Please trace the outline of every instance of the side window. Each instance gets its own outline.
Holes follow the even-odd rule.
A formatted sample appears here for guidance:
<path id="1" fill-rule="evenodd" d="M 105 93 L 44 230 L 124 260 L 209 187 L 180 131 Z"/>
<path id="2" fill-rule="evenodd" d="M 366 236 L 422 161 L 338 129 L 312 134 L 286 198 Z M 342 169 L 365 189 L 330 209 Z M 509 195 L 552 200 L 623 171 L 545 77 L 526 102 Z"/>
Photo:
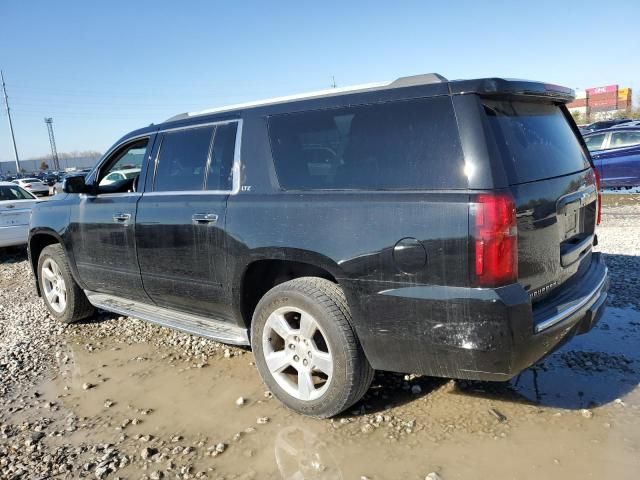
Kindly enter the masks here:
<path id="1" fill-rule="evenodd" d="M 0 186 L 0 201 L 30 200 L 36 198 L 31 194 L 24 190 L 18 186 Z"/>
<path id="2" fill-rule="evenodd" d="M 640 132 L 615 132 L 611 134 L 610 148 L 619 148 L 631 146 L 640 144 Z"/>
<path id="3" fill-rule="evenodd" d="M 144 161 L 148 143 L 148 139 L 145 138 L 134 142 L 115 153 L 100 170 L 99 189 L 99 193 L 119 193 L 133 191 L 137 190 L 137 181 Z"/>
<path id="4" fill-rule="evenodd" d="M 588 149 L 590 152 L 601 150 L 602 146 L 605 136 L 605 134 L 598 134 L 596 135 L 589 136 L 584 139 Z"/>
<path id="5" fill-rule="evenodd" d="M 235 155 L 235 148 L 238 123 L 221 124 L 216 128 L 211 159 L 207 173 L 207 190 L 231 191 L 233 189 L 232 172 Z"/>
<path id="6" fill-rule="evenodd" d="M 205 171 L 210 152 L 214 128 L 210 127 L 197 128 L 180 130 L 164 133 L 157 160 L 155 178 L 154 191 L 177 191 L 200 190 L 204 189 Z"/>
<path id="7" fill-rule="evenodd" d="M 269 133 L 276 172 L 281 186 L 286 189 L 363 189 L 372 190 L 446 188 L 460 188 L 467 184 L 463 174 L 463 156 L 451 100 L 447 97 L 432 98 L 278 115 L 269 118 Z"/>

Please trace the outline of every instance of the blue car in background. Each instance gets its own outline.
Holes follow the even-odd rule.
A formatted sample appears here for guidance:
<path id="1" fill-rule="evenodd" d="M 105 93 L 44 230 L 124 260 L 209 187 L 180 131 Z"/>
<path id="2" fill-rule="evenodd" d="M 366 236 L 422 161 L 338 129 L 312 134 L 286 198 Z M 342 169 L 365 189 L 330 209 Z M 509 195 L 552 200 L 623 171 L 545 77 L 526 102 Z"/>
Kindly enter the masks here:
<path id="1" fill-rule="evenodd" d="M 640 185 L 640 128 L 619 126 L 589 133 L 584 135 L 584 139 L 593 159 L 595 166 L 600 174 L 602 188 L 632 187 Z"/>

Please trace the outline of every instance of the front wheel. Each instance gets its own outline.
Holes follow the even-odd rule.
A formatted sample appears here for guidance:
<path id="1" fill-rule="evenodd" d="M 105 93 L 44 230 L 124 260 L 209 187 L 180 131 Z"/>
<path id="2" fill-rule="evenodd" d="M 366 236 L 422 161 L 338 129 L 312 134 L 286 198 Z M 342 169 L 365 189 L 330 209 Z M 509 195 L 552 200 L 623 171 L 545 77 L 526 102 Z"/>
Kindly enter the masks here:
<path id="1" fill-rule="evenodd" d="M 85 318 L 93 314 L 95 310 L 88 300 L 84 292 L 73 279 L 64 250 L 60 244 L 53 244 L 43 248 L 38 261 L 38 281 L 43 298 L 50 314 L 63 323 L 72 323 Z"/>
<path id="2" fill-rule="evenodd" d="M 327 418 L 338 414 L 358 401 L 366 392 L 371 383 L 374 372 L 367 360 L 351 324 L 351 315 L 342 289 L 337 285 L 325 279 L 313 277 L 303 277 L 280 284 L 269 291 L 259 302 L 254 313 L 251 330 L 252 346 L 259 372 L 266 385 L 277 398 L 293 410 L 314 417 Z"/>

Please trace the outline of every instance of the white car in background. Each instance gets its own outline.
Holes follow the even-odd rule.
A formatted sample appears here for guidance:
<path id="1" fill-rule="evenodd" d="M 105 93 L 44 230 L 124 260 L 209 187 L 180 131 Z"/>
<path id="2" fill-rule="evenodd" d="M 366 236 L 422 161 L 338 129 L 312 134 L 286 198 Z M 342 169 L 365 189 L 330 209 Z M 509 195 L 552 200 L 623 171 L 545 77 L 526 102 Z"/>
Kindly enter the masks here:
<path id="1" fill-rule="evenodd" d="M 11 182 L 0 182 L 0 248 L 5 247 L 26 244 L 28 239 L 29 226 L 31 215 L 31 210 L 38 200 L 35 196 L 18 185 Z"/>
<path id="2" fill-rule="evenodd" d="M 47 184 L 43 183 L 40 179 L 36 178 L 23 178 L 14 180 L 13 183 L 18 185 L 24 189 L 36 195 L 40 195 L 49 196 L 49 188 Z"/>
<path id="3" fill-rule="evenodd" d="M 114 170 L 104 177 L 100 182 L 100 186 L 110 185 L 114 183 L 129 179 L 134 179 L 140 174 L 141 168 L 128 168 L 126 169 Z"/>

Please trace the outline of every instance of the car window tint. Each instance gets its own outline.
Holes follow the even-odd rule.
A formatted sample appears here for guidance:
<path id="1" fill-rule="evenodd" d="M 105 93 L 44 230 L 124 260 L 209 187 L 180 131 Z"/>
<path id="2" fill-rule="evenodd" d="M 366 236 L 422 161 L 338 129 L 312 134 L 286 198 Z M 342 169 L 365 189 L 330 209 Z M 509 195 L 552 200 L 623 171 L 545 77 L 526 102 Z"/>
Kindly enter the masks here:
<path id="1" fill-rule="evenodd" d="M 30 194 L 21 188 L 17 186 L 0 186 L 0 201 L 30 200 L 35 198 Z"/>
<path id="2" fill-rule="evenodd" d="M 613 132 L 611 135 L 610 148 L 619 148 L 636 145 L 640 144 L 640 132 Z"/>
<path id="3" fill-rule="evenodd" d="M 167 132 L 163 136 L 157 163 L 154 191 L 175 191 L 202 190 L 204 186 L 205 170 L 210 151 L 213 131 L 213 127 L 205 127 Z"/>
<path id="4" fill-rule="evenodd" d="M 584 139 L 586 144 L 589 151 L 597 151 L 601 149 L 606 134 L 598 134 L 589 136 Z"/>
<path id="5" fill-rule="evenodd" d="M 453 108 L 449 97 L 430 98 L 272 116 L 269 120 L 269 133 L 276 171 L 281 186 L 286 189 L 362 189 L 373 190 L 443 188 L 464 188 L 466 180 L 463 176 L 463 158 Z"/>
<path id="6" fill-rule="evenodd" d="M 215 190 L 228 191 L 232 190 L 232 170 L 234 161 L 237 129 L 237 123 L 233 123 L 218 125 L 215 134 L 211 160 L 207 174 L 207 190 Z"/>

